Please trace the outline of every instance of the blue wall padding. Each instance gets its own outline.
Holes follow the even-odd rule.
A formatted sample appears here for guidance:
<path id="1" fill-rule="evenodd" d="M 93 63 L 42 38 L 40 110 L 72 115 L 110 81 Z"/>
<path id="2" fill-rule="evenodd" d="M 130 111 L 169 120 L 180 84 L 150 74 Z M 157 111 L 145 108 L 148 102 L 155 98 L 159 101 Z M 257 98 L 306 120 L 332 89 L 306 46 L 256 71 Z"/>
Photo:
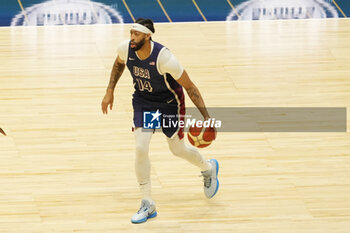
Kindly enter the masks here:
<path id="1" fill-rule="evenodd" d="M 141 0 L 127 0 L 127 3 L 131 11 L 135 18 L 135 19 L 140 18 L 152 18 L 154 21 L 159 22 L 168 22 L 168 21 L 160 6 L 159 5 L 156 0 L 149 1 Z"/>
<path id="2" fill-rule="evenodd" d="M 338 0 L 336 1 L 339 6 L 348 18 L 349 16 L 350 18 L 350 1 L 348 0 L 344 0 L 340 1 Z M 341 15 L 343 17 L 340 12 L 339 15 Z"/>
<path id="3" fill-rule="evenodd" d="M 174 21 L 203 21 L 203 19 L 199 13 L 191 0 L 184 0 L 180 1 L 174 0 L 162 0 L 162 3 L 168 14 L 170 18 Z"/>
<path id="4" fill-rule="evenodd" d="M 231 7 L 226 0 L 218 0 L 214 1 L 210 0 L 197 0 L 196 2 L 202 11 L 208 21 L 222 21 L 226 20 L 226 16 L 230 13 L 232 9 Z"/>
<path id="5" fill-rule="evenodd" d="M 160 0 L 172 21 L 176 22 L 197 21 L 203 21 L 202 17 L 191 0 Z M 156 0 L 125 0 L 132 13 L 135 18 L 143 17 L 144 18 L 151 18 L 156 22 L 168 22 L 167 18 Z M 208 21 L 224 21 L 232 10 L 232 9 L 227 0 L 195 0 L 204 15 Z M 13 17 L 22 11 L 17 0 L 0 0 L 0 26 L 9 26 Z M 99 2 L 111 7 L 120 13 L 125 23 L 131 23 L 133 21 L 122 0 L 94 0 L 95 2 Z M 350 0 L 336 0 L 336 2 L 342 10 L 347 16 L 350 16 Z M 45 2 L 45 0 L 20 0 L 25 8 L 32 6 L 32 5 Z M 230 0 L 234 7 L 248 0 Z M 343 17 L 343 14 L 337 8 L 332 0 L 327 0 L 338 12 L 339 17 Z M 261 4 L 270 0 L 263 0 Z"/>

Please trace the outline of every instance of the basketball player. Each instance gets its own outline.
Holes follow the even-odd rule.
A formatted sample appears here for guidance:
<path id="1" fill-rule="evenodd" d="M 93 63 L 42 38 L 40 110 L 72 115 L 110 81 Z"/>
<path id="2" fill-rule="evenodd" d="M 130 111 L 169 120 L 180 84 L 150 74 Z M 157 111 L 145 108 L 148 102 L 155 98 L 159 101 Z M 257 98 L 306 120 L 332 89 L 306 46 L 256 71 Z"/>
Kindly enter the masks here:
<path id="1" fill-rule="evenodd" d="M 134 110 L 134 133 L 136 141 L 136 146 L 135 169 L 137 179 L 142 195 L 141 207 L 131 218 L 131 223 L 141 223 L 147 221 L 148 218 L 152 218 L 157 216 L 155 204 L 151 196 L 150 161 L 148 156 L 150 140 L 154 131 L 151 129 L 143 129 L 143 111 L 155 111 L 172 115 L 178 118 L 180 114 L 185 114 L 184 96 L 183 87 L 206 121 L 210 118 L 200 93 L 198 89 L 190 79 L 187 73 L 174 56 L 166 47 L 152 40 L 152 36 L 155 31 L 152 20 L 139 18 L 132 26 L 130 33 L 130 40 L 125 41 L 120 44 L 117 51 L 118 55 L 114 63 L 108 87 L 102 102 L 102 113 L 108 114 L 108 105 L 112 111 L 114 96 L 114 90 L 116 85 L 124 70 L 126 64 L 132 76 L 135 90 L 134 90 L 132 102 Z M 204 182 L 204 193 L 207 198 L 212 198 L 217 192 L 219 185 L 217 177 L 219 166 L 217 160 L 213 159 L 206 161 L 204 157 L 195 148 L 184 143 L 184 137 L 183 128 L 175 127 L 161 129 L 166 136 L 170 150 L 174 155 L 184 159 L 198 167 L 201 171 Z"/>

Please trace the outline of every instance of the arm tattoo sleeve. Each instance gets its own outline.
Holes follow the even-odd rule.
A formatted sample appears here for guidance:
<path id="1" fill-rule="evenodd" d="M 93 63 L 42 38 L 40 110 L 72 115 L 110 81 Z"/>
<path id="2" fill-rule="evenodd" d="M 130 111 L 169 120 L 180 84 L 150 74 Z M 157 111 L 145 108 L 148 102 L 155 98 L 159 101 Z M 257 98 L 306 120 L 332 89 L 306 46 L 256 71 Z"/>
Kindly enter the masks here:
<path id="1" fill-rule="evenodd" d="M 194 103 L 203 116 L 205 118 L 209 118 L 209 115 L 207 110 L 205 106 L 205 104 L 199 91 L 197 88 L 197 87 L 194 86 L 189 88 L 188 87 L 187 92 L 188 94 L 193 103 Z"/>
<path id="2" fill-rule="evenodd" d="M 188 87 L 187 92 L 188 94 L 191 99 L 194 103 L 195 105 L 201 97 L 199 93 L 197 88 L 193 87 L 189 88 Z"/>
<path id="3" fill-rule="evenodd" d="M 114 90 L 115 87 L 124 70 L 125 66 L 126 65 L 122 63 L 118 63 L 116 60 L 113 66 L 111 74 L 109 83 L 108 88 Z"/>

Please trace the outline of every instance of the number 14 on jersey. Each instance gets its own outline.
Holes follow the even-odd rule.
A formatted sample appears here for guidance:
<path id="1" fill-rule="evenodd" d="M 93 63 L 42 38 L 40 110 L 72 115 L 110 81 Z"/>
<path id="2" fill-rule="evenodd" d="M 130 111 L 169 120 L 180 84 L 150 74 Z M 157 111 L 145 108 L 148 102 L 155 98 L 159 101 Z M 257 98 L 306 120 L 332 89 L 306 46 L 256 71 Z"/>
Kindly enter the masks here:
<path id="1" fill-rule="evenodd" d="M 149 81 L 140 79 L 137 78 L 136 81 L 139 91 L 142 91 L 147 90 L 148 92 L 152 92 L 153 89 Z"/>

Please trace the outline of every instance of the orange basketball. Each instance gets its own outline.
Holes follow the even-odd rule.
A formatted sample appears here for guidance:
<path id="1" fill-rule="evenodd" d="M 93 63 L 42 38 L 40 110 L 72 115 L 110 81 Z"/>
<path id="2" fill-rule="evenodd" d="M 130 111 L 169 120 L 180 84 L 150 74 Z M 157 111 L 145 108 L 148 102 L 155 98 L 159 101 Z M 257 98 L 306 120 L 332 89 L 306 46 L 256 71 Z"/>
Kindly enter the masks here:
<path id="1" fill-rule="evenodd" d="M 209 146 L 216 137 L 216 131 L 214 128 L 210 127 L 204 128 L 206 127 L 198 127 L 194 126 L 189 128 L 189 132 L 187 134 L 189 142 L 194 146 L 198 148 L 203 148 Z"/>

